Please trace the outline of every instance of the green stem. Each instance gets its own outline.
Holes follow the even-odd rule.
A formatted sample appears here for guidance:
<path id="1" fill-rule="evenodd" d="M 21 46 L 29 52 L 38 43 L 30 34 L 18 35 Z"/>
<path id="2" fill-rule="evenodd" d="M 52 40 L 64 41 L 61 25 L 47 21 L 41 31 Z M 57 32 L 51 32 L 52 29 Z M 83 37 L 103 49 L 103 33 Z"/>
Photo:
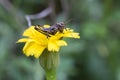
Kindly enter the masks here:
<path id="1" fill-rule="evenodd" d="M 42 68 L 45 70 L 46 74 L 46 79 L 49 80 L 56 80 L 56 70 L 59 64 L 59 53 L 56 53 L 50 52 L 47 50 L 45 50 L 42 54 L 40 58 L 39 57 L 39 62 Z"/>
<path id="2" fill-rule="evenodd" d="M 56 80 L 56 69 L 48 69 L 50 70 L 46 70 L 46 76 L 47 80 Z"/>

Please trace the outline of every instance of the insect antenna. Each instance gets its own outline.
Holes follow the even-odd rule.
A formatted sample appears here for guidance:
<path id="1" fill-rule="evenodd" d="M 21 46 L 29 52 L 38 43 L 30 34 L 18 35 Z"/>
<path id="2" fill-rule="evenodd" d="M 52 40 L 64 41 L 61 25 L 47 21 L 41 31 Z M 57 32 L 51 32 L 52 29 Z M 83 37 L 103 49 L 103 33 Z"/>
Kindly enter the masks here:
<path id="1" fill-rule="evenodd" d="M 65 25 L 71 22 L 73 19 L 72 18 L 64 22 Z"/>

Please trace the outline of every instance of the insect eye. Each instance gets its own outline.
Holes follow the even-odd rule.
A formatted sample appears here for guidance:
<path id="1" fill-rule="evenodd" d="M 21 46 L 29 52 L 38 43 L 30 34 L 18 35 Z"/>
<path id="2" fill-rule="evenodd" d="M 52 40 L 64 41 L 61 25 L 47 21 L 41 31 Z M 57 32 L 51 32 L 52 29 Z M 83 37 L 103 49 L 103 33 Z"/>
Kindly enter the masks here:
<path id="1" fill-rule="evenodd" d="M 62 22 L 61 21 L 60 26 L 64 26 L 64 23 Z"/>

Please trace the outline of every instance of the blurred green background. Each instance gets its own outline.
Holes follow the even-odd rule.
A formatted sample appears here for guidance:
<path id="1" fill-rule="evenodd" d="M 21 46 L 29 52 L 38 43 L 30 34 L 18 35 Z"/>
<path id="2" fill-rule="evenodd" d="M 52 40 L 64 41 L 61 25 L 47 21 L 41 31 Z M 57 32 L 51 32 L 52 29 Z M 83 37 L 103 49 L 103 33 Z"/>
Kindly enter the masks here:
<path id="1" fill-rule="evenodd" d="M 67 40 L 69 45 L 66 47 L 62 47 L 60 51 L 60 57 L 61 59 L 59 67 L 57 71 L 57 74 L 58 80 L 120 80 L 120 0 L 0 0 L 0 80 L 45 80 L 45 76 L 44 71 L 39 65 L 38 59 L 34 59 L 33 57 L 27 57 L 22 53 L 22 49 L 24 45 L 25 44 L 16 44 L 17 40 L 22 37 L 22 32 L 28 27 L 28 23 L 25 17 L 27 15 L 34 15 L 41 12 L 42 11 L 49 7 L 52 9 L 52 13 L 51 11 L 50 14 L 45 17 L 31 20 L 32 24 L 33 25 L 42 24 L 53 24 L 57 22 L 63 21 L 65 22 L 70 21 L 67 23 L 67 27 L 73 28 L 75 31 L 80 33 L 81 38 L 79 39 L 64 39 Z"/>

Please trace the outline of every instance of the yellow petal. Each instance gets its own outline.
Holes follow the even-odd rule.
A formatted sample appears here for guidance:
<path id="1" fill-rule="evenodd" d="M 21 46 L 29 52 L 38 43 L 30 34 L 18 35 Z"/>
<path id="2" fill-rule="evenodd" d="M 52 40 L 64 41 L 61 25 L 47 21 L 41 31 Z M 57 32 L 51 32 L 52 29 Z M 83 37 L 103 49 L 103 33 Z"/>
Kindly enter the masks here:
<path id="1" fill-rule="evenodd" d="M 63 40 L 59 40 L 55 43 L 57 43 L 57 45 L 62 46 L 67 46 L 67 43 Z"/>
<path id="2" fill-rule="evenodd" d="M 60 47 L 56 44 L 56 41 L 49 41 L 48 46 L 48 50 L 51 51 L 56 52 L 54 51 L 58 52 Z"/>
<path id="3" fill-rule="evenodd" d="M 19 39 L 17 42 L 17 43 L 22 42 L 27 42 L 28 40 L 28 38 L 21 38 L 23 39 Z"/>
<path id="4" fill-rule="evenodd" d="M 68 34 L 67 37 L 78 38 L 80 38 L 79 33 L 70 33 L 72 34 Z"/>
<path id="5" fill-rule="evenodd" d="M 50 40 L 58 40 L 62 38 L 63 37 L 63 33 L 61 33 L 57 32 L 56 34 L 50 37 Z"/>
<path id="6" fill-rule="evenodd" d="M 32 26 L 30 27 L 23 32 L 23 36 L 28 36 L 31 37 L 29 36 L 34 36 L 34 32 L 33 34 L 34 30 L 34 26 Z"/>
<path id="7" fill-rule="evenodd" d="M 38 58 L 41 54 L 45 48 L 45 46 L 40 46 L 42 45 L 37 44 L 33 41 L 29 40 L 31 41 L 27 41 L 23 49 L 24 54 L 27 56 L 35 56 L 33 57 Z"/>
<path id="8" fill-rule="evenodd" d="M 23 36 L 28 36 L 30 38 L 37 40 L 46 39 L 47 37 L 43 34 L 34 29 L 35 26 L 32 26 L 30 27 L 24 31 Z"/>
<path id="9" fill-rule="evenodd" d="M 80 38 L 79 33 L 73 32 L 73 29 L 66 28 L 68 29 L 66 30 L 64 30 L 64 32 L 63 37 L 67 37 L 76 38 Z"/>

